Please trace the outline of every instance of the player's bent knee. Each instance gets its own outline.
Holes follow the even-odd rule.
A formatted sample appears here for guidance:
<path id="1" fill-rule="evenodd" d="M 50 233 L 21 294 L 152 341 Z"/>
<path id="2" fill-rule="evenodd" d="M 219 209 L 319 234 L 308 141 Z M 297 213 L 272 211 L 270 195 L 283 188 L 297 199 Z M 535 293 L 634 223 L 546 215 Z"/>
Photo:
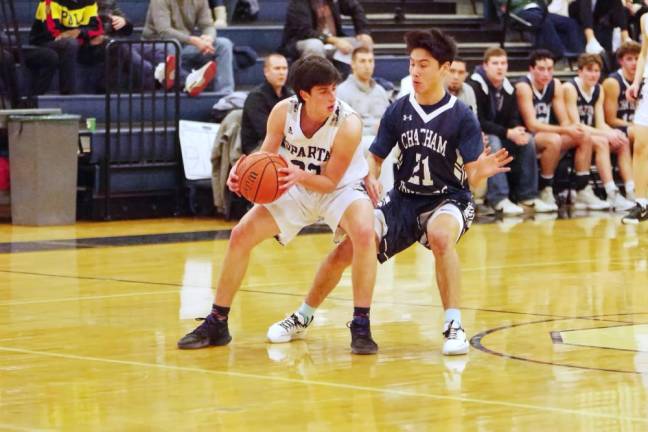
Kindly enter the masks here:
<path id="1" fill-rule="evenodd" d="M 375 232 L 372 225 L 365 224 L 361 225 L 353 228 L 353 231 L 349 235 L 354 248 L 366 248 L 375 245 Z"/>
<path id="2" fill-rule="evenodd" d="M 427 236 L 430 248 L 434 254 L 444 254 L 450 249 L 454 247 L 454 241 L 450 233 L 444 230 L 438 229 L 433 229 L 429 231 Z"/>
<path id="3" fill-rule="evenodd" d="M 249 229 L 246 228 L 244 223 L 238 223 L 232 230 L 230 235 L 229 244 L 229 248 L 247 248 L 251 247 L 251 243 L 249 237 Z"/>

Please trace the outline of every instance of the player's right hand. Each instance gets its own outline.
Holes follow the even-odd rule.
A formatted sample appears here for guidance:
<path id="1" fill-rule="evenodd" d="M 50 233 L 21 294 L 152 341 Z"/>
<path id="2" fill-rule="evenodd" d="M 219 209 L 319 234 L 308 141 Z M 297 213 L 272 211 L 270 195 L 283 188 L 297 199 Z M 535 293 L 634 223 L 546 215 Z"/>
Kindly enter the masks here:
<path id="1" fill-rule="evenodd" d="M 382 196 L 383 188 L 382 183 L 377 179 L 370 174 L 367 174 L 364 179 L 365 187 L 374 207 L 378 207 L 377 206 Z"/>
<path id="2" fill-rule="evenodd" d="M 239 178 L 237 174 L 236 175 L 238 165 L 245 159 L 246 155 L 242 155 L 237 161 L 231 169 L 228 176 L 227 183 L 226 183 L 230 191 L 240 196 L 239 189 L 240 189 L 239 184 Z"/>
<path id="3" fill-rule="evenodd" d="M 630 101 L 635 101 L 638 97 L 638 84 L 633 83 L 631 86 L 626 89 L 626 98 Z"/>

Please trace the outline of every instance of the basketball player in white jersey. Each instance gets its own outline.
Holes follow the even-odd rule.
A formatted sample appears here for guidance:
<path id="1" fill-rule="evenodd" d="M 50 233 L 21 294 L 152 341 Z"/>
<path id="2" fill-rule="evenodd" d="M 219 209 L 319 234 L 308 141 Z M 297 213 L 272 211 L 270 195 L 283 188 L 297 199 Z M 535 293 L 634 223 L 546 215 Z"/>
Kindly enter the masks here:
<path id="1" fill-rule="evenodd" d="M 626 94 L 629 100 L 635 100 L 639 98 L 634 118 L 634 127 L 635 137 L 633 153 L 633 167 L 635 186 L 636 205 L 627 215 L 622 218 L 622 222 L 626 224 L 637 224 L 648 220 L 648 86 L 645 81 L 648 77 L 648 69 L 646 65 L 648 54 L 648 14 L 644 14 L 641 19 L 642 43 L 636 71 L 633 83 L 627 90 Z"/>
<path id="2" fill-rule="evenodd" d="M 291 71 L 291 83 L 296 96 L 279 102 L 270 113 L 266 136 L 260 150 L 282 155 L 290 164 L 281 180 L 285 193 L 274 203 L 254 206 L 233 229 L 222 266 L 212 312 L 200 326 L 179 340 L 179 349 L 192 349 L 229 344 L 231 339 L 227 323 L 230 306 L 246 272 L 251 250 L 264 240 L 275 237 L 284 245 L 292 240 L 302 228 L 322 220 L 334 231 L 341 228 L 353 244 L 352 276 L 354 295 L 354 316 L 350 326 L 352 339 L 351 346 L 352 352 L 358 354 L 375 354 L 378 348 L 371 336 L 369 321 L 369 311 L 376 274 L 376 249 L 373 226 L 373 206 L 363 186 L 363 179 L 368 173 L 368 166 L 361 147 L 362 123 L 358 114 L 335 96 L 336 86 L 341 77 L 333 65 L 322 57 L 312 56 L 297 60 Z M 234 166 L 226 183 L 233 192 L 238 192 L 240 183 Z M 307 326 L 310 322 L 301 322 L 296 315 L 293 321 L 288 321 L 286 325 Z"/>

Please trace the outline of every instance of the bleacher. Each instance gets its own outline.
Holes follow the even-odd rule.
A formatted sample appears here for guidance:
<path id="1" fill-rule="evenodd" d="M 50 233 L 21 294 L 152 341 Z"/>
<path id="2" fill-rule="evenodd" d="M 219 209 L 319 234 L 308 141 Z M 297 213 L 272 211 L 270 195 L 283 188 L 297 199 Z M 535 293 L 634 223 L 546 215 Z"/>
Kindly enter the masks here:
<path id="1" fill-rule="evenodd" d="M 362 0 L 375 43 L 376 63 L 375 75 L 397 84 L 408 72 L 408 63 L 403 38 L 405 32 L 412 29 L 440 28 L 455 37 L 459 45 L 459 52 L 471 68 L 480 63 L 485 49 L 490 46 L 498 45 L 501 40 L 501 26 L 499 22 L 488 21 L 482 14 L 482 5 L 466 0 L 445 0 L 441 1 L 419 0 Z M 248 89 L 263 81 L 262 56 L 276 50 L 280 45 L 287 0 L 260 0 L 260 11 L 257 21 L 250 23 L 231 23 L 227 29 L 218 29 L 218 35 L 229 38 L 237 46 L 250 46 L 261 56 L 254 66 L 235 71 L 236 89 Z M 103 94 L 58 95 L 53 88 L 53 93 L 37 97 L 37 106 L 41 108 L 60 107 L 64 113 L 80 114 L 84 118 L 95 118 L 98 126 L 93 138 L 93 146 L 103 146 L 106 116 L 106 100 Z M 168 193 L 146 203 L 139 197 L 133 199 L 135 204 L 128 204 L 129 194 L 121 194 L 122 201 L 116 204 L 112 217 L 130 217 L 160 215 L 186 211 L 187 205 L 164 206 L 160 204 L 170 202 Z M 81 164 L 95 163 L 95 170 L 80 165 L 80 206 L 92 205 L 93 200 L 105 203 L 101 178 L 97 173 L 101 151 L 94 151 L 91 156 L 80 159 Z M 212 105 L 216 102 L 216 96 L 209 92 L 204 92 L 194 99 L 181 94 L 179 102 L 180 119 L 208 121 Z M 526 72 L 526 61 L 531 45 L 524 40 L 513 40 L 506 45 L 509 56 L 509 67 L 513 75 L 520 75 Z M 122 0 L 117 3 L 135 26 L 133 38 L 137 39 L 141 33 L 148 6 L 147 0 Z M 21 39 L 26 44 L 38 0 L 14 0 Z M 125 192 L 145 183 L 148 191 L 152 187 L 137 177 L 152 175 L 149 169 L 138 171 L 134 164 L 129 175 L 122 173 L 116 184 Z M 88 217 L 99 218 L 107 214 L 104 204 L 88 209 L 79 208 L 79 214 Z M 172 174 L 178 178 L 164 178 L 161 189 L 169 191 L 169 181 L 177 181 L 177 189 L 182 190 L 185 186 L 179 169 Z M 135 111 L 117 120 L 123 122 L 142 120 Z M 346 32 L 353 33 L 352 22 L 345 17 L 344 27 Z M 139 129 L 144 144 L 150 140 L 145 127 Z M 81 79 L 92 72 L 80 67 L 78 72 Z M 134 95 L 136 103 L 143 102 L 146 96 Z M 81 192 L 93 190 L 90 199 Z M 158 117 L 164 111 L 157 109 Z"/>

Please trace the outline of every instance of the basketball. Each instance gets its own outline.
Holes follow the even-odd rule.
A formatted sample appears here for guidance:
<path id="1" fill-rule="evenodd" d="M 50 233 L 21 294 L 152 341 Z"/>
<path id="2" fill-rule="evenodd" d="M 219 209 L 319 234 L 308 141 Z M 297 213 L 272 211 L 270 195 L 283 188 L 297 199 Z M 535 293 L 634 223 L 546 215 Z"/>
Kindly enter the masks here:
<path id="1" fill-rule="evenodd" d="M 243 197 L 252 202 L 260 204 L 270 203 L 276 200 L 285 192 L 279 189 L 280 184 L 279 181 L 280 174 L 279 169 L 288 167 L 286 163 L 279 155 L 265 152 L 255 152 L 246 157 L 238 166 L 236 172 L 239 177 L 240 192 Z"/>

